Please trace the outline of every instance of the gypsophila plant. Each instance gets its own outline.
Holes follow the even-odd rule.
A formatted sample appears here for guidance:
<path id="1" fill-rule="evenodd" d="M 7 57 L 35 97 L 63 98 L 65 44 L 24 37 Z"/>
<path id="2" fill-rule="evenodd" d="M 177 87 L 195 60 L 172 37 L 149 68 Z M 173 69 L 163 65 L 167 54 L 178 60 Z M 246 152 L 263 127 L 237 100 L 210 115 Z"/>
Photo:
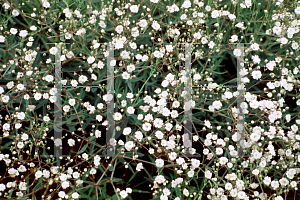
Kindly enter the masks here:
<path id="1" fill-rule="evenodd" d="M 0 199 L 44 200 L 57 199 L 90 199 L 134 200 L 138 199 L 179 200 L 183 199 L 240 200 L 273 200 L 299 199 L 300 150 L 300 74 L 300 1 L 266 0 L 151 0 L 140 1 L 126 0 L 122 1 L 92 0 L 20 0 L 16 1 L 0 0 L 0 120 Z M 108 111 L 113 98 L 114 138 L 108 138 Z M 186 124 L 185 113 L 187 109 L 192 109 L 192 132 L 190 141 L 185 134 Z M 62 133 L 61 138 L 56 138 L 57 112 L 54 108 L 61 99 L 61 119 Z M 114 95 L 108 93 L 108 67 L 113 67 Z M 191 43 L 191 75 L 186 69 L 186 43 Z M 184 104 L 188 101 L 186 88 L 189 78 L 192 86 L 190 104 Z M 243 114 L 243 138 L 238 129 L 237 118 Z M 242 137 L 244 156 L 239 156 L 237 145 Z M 56 146 L 61 146 L 62 157 L 53 156 Z M 114 155 L 107 155 L 107 146 L 113 146 Z M 113 59 L 107 48 L 109 44 L 113 44 Z M 243 101 L 238 101 L 240 93 L 236 90 L 244 90 Z M 59 99 L 56 84 L 62 82 Z M 61 73 L 54 70 L 61 61 Z M 243 48 L 238 48 L 238 44 L 244 44 Z M 228 83 L 237 87 L 227 87 Z"/>

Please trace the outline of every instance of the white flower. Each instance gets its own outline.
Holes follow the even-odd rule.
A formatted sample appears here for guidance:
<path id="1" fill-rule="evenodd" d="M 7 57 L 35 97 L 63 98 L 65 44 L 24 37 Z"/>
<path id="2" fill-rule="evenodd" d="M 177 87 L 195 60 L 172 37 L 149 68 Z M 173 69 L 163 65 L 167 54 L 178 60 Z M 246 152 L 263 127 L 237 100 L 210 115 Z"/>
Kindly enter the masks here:
<path id="1" fill-rule="evenodd" d="M 163 134 L 159 129 L 157 132 L 156 130 L 155 136 L 159 139 L 163 139 Z"/>
<path id="2" fill-rule="evenodd" d="M 63 109 L 65 112 L 69 112 L 70 108 L 70 106 L 69 105 L 65 105 L 64 107 L 63 105 Z"/>
<path id="3" fill-rule="evenodd" d="M 36 31 L 37 29 L 37 27 L 33 25 L 34 26 L 30 26 L 30 30 L 32 31 Z"/>
<path id="4" fill-rule="evenodd" d="M 131 64 L 127 66 L 127 71 L 129 72 L 133 72 L 135 70 L 135 66 L 132 64 Z"/>
<path id="5" fill-rule="evenodd" d="M 122 114 L 118 112 L 117 111 L 114 115 L 114 119 L 117 120 L 121 120 L 122 118 Z"/>
<path id="6" fill-rule="evenodd" d="M 157 23 L 158 22 L 154 20 L 152 26 L 153 29 L 155 30 L 159 30 L 160 29 L 160 25 Z"/>
<path id="7" fill-rule="evenodd" d="M 293 42 L 291 46 L 293 50 L 294 49 L 295 50 L 299 48 L 299 44 L 295 42 Z M 298 71 L 298 68 L 294 68 L 297 69 Z"/>
<path id="8" fill-rule="evenodd" d="M 79 82 L 82 83 L 83 83 L 87 81 L 87 77 L 84 75 L 80 75 L 79 78 Z"/>
<path id="9" fill-rule="evenodd" d="M 102 121 L 103 117 L 100 115 L 96 115 L 96 119 L 98 122 Z"/>
<path id="10" fill-rule="evenodd" d="M 144 62 L 148 60 L 149 58 L 149 56 L 145 55 L 143 55 L 142 60 Z"/>
<path id="11" fill-rule="evenodd" d="M 198 32 L 193 34 L 194 38 L 199 39 L 201 38 L 201 34 L 202 33 Z"/>
<path id="12" fill-rule="evenodd" d="M 210 41 L 208 45 L 211 50 L 215 45 L 216 44 L 212 41 Z"/>
<path id="13" fill-rule="evenodd" d="M 97 65 L 97 66 L 99 69 L 103 69 L 104 65 L 105 64 L 101 61 L 99 61 Z"/>
<path id="14" fill-rule="evenodd" d="M 21 30 L 19 34 L 20 37 L 26 37 L 28 35 L 28 31 L 26 30 Z"/>
<path id="15" fill-rule="evenodd" d="M 0 191 L 4 191 L 6 188 L 5 184 L 1 183 L 0 186 Z"/>
<path id="16" fill-rule="evenodd" d="M 278 41 L 282 43 L 280 44 L 287 44 L 288 43 L 288 39 L 284 37 L 282 37 L 277 40 Z"/>
<path id="17" fill-rule="evenodd" d="M 73 139 L 68 139 L 68 143 L 70 147 L 71 145 L 71 147 L 75 145 L 75 140 Z"/>
<path id="18" fill-rule="evenodd" d="M 10 124 L 9 123 L 5 123 L 3 126 L 3 130 L 10 130 Z"/>
<path id="19" fill-rule="evenodd" d="M 0 35 L 0 42 L 3 43 L 5 42 L 5 37 Z"/>
<path id="20" fill-rule="evenodd" d="M 19 175 L 19 171 L 13 168 L 10 168 L 8 171 L 9 175 L 14 178 L 15 177 Z"/>
<path id="21" fill-rule="evenodd" d="M 179 101 L 174 101 L 172 105 L 174 108 L 178 108 L 180 105 Z"/>
<path id="22" fill-rule="evenodd" d="M 61 198 L 65 198 L 66 195 L 64 191 L 60 191 L 58 194 L 59 197 Z"/>
<path id="23" fill-rule="evenodd" d="M 275 200 L 284 200 L 283 197 L 279 196 L 278 196 L 273 199 Z"/>
<path id="24" fill-rule="evenodd" d="M 165 182 L 166 180 L 164 176 L 162 175 L 158 175 L 155 179 L 155 181 L 159 184 L 161 184 Z"/>
<path id="25" fill-rule="evenodd" d="M 60 147 L 58 146 L 62 146 L 62 140 L 59 138 L 55 139 L 54 142 L 55 146 Z"/>
<path id="26" fill-rule="evenodd" d="M 167 108 L 163 108 L 162 111 L 162 115 L 166 116 L 167 118 L 170 114 L 170 110 Z"/>
<path id="27" fill-rule="evenodd" d="M 16 17 L 20 14 L 15 8 L 12 12 L 12 14 L 15 18 Z"/>
<path id="28" fill-rule="evenodd" d="M 123 59 L 129 59 L 130 58 L 130 54 L 129 53 L 131 52 L 126 51 L 122 51 L 121 54 L 120 54 Z"/>
<path id="29" fill-rule="evenodd" d="M 68 101 L 71 106 L 74 106 L 76 102 L 75 99 L 69 99 L 69 101 Z"/>
<path id="30" fill-rule="evenodd" d="M 202 37 L 201 40 L 202 45 L 203 44 L 207 44 L 208 42 L 207 38 L 206 37 Z"/>
<path id="31" fill-rule="evenodd" d="M 191 1 L 187 0 L 183 2 L 185 3 L 182 4 L 182 7 L 187 9 L 191 7 Z"/>
<path id="32" fill-rule="evenodd" d="M 158 0 L 149 0 L 153 3 L 158 3 L 160 1 Z"/>
<path id="33" fill-rule="evenodd" d="M 177 110 L 172 110 L 171 115 L 172 118 L 177 118 L 178 116 L 179 115 Z"/>
<path id="34" fill-rule="evenodd" d="M 176 159 L 176 163 L 179 165 L 181 165 L 185 163 L 185 162 L 184 158 L 180 157 Z"/>
<path id="35" fill-rule="evenodd" d="M 245 3 L 247 8 L 251 7 L 252 3 L 251 0 L 245 0 Z"/>
<path id="36" fill-rule="evenodd" d="M 150 131 L 151 129 L 151 124 L 147 122 L 148 123 L 144 123 L 142 127 L 144 131 Z"/>
<path id="37" fill-rule="evenodd" d="M 135 134 L 135 138 L 139 140 L 142 140 L 143 136 L 142 132 L 140 131 L 136 131 Z"/>
<path id="38" fill-rule="evenodd" d="M 156 159 L 156 161 L 155 162 L 157 167 L 159 167 L 159 168 L 164 166 L 164 160 L 160 159 Z"/>
<path id="39" fill-rule="evenodd" d="M 135 109 L 131 106 L 130 105 L 127 109 L 127 112 L 130 114 L 134 114 Z"/>
<path id="40" fill-rule="evenodd" d="M 3 6 L 6 10 L 10 8 L 10 5 L 8 3 L 4 3 Z M 1 184 L 0 183 L 0 185 L 1 185 Z M 0 189 L 0 191 L 1 191 L 1 190 Z"/>
<path id="41" fill-rule="evenodd" d="M 271 187 L 272 185 L 273 189 L 277 189 L 279 186 L 279 182 L 274 180 L 271 182 Z"/>
<path id="42" fill-rule="evenodd" d="M 296 7 L 294 10 L 295 14 L 296 14 L 300 15 L 300 7 Z"/>
<path id="43" fill-rule="evenodd" d="M 221 109 L 222 105 L 221 101 L 219 100 L 215 101 L 214 101 L 212 105 L 214 108 L 218 110 Z"/>
<path id="44" fill-rule="evenodd" d="M 169 81 L 165 80 L 163 81 L 162 81 L 161 85 L 163 86 L 161 87 L 165 87 L 164 88 L 168 86 L 169 85 Z"/>
<path id="45" fill-rule="evenodd" d="M 114 67 L 116 64 L 116 60 L 111 60 L 110 63 L 110 67 Z M 125 50 L 125 52 L 126 52 L 126 51 Z"/>
<path id="46" fill-rule="evenodd" d="M 101 131 L 97 130 L 95 132 L 95 136 L 96 138 L 100 138 L 101 136 Z"/>
<path id="47" fill-rule="evenodd" d="M 235 27 L 242 28 L 240 29 L 245 29 L 244 24 L 243 22 L 240 22 L 236 24 Z"/>
<path id="48" fill-rule="evenodd" d="M 127 143 L 126 141 L 125 148 L 128 152 L 129 151 L 136 145 L 132 142 L 134 141 L 128 141 Z"/>
<path id="49" fill-rule="evenodd" d="M 76 87 L 78 84 L 79 83 L 75 80 L 71 80 L 71 82 L 70 82 L 73 87 Z"/>
<path id="50" fill-rule="evenodd" d="M 113 43 L 115 47 L 115 49 L 119 49 L 123 48 L 124 42 L 125 44 L 126 39 L 127 38 L 123 37 L 120 39 L 115 39 L 114 38 Z"/>
<path id="51" fill-rule="evenodd" d="M 211 14 L 211 17 L 214 18 L 220 17 L 220 14 L 218 10 L 214 10 Z"/>
<path id="52" fill-rule="evenodd" d="M 256 43 L 255 43 L 251 45 L 250 48 L 255 51 L 259 50 L 259 45 Z"/>
<path id="53" fill-rule="evenodd" d="M 254 80 L 255 79 L 257 80 L 260 79 L 262 75 L 261 71 L 255 70 L 257 71 L 253 71 L 251 74 Z"/>
<path id="54" fill-rule="evenodd" d="M 173 125 L 170 123 L 166 123 L 165 128 L 168 132 L 169 131 L 172 129 Z"/>
<path id="55" fill-rule="evenodd" d="M 147 20 L 143 19 L 144 20 L 140 20 L 139 25 L 139 26 L 143 28 L 147 27 L 148 23 Z M 157 0 L 157 1 L 158 1 L 159 0 Z"/>
<path id="56" fill-rule="evenodd" d="M 83 159 L 88 160 L 88 154 L 87 153 L 83 153 L 82 156 Z"/>
<path id="57" fill-rule="evenodd" d="M 17 118 L 21 120 L 25 119 L 25 113 L 23 112 L 18 112 L 17 114 Z"/>
<path id="58" fill-rule="evenodd" d="M 35 178 L 38 179 L 41 177 L 42 177 L 43 174 L 42 171 L 41 172 L 40 170 L 35 173 Z"/>
<path id="59" fill-rule="evenodd" d="M 219 147 L 217 148 L 216 149 L 216 154 L 218 155 L 222 155 L 223 153 L 223 149 Z"/>
<path id="60" fill-rule="evenodd" d="M 221 165 L 225 165 L 228 161 L 229 160 L 225 157 L 221 157 L 219 161 L 219 162 Z"/>
<path id="61" fill-rule="evenodd" d="M 76 33 L 76 35 L 82 35 L 86 33 L 86 30 L 84 28 L 80 28 Z M 71 17 L 72 15 L 70 12 L 68 13 L 66 13 L 66 17 L 69 17 L 67 16 Z"/>
<path id="62" fill-rule="evenodd" d="M 53 47 L 49 50 L 50 54 L 55 55 L 58 51 L 59 50 L 55 47 Z"/>
<path id="63" fill-rule="evenodd" d="M 273 30 L 273 31 L 276 35 L 280 35 L 281 31 L 282 33 L 282 28 L 278 26 L 274 26 L 272 30 Z"/>
<path id="64" fill-rule="evenodd" d="M 211 123 L 207 120 L 204 120 L 205 126 L 207 126 L 209 129 L 211 127 Z"/>
<path id="65" fill-rule="evenodd" d="M 237 195 L 239 199 L 245 199 L 247 196 L 245 192 L 243 191 L 239 191 Z"/>
<path id="66" fill-rule="evenodd" d="M 134 42 L 130 42 L 129 44 L 132 49 L 136 49 L 137 47 L 136 43 Z"/>
<path id="67" fill-rule="evenodd" d="M 284 177 L 279 180 L 279 181 L 282 186 L 287 186 L 289 184 L 289 180 L 286 178 Z"/>
<path id="68" fill-rule="evenodd" d="M 24 147 L 24 143 L 22 142 L 18 142 L 17 147 L 20 149 Z"/>
<path id="69" fill-rule="evenodd" d="M 139 7 L 140 6 L 135 5 L 131 5 L 130 7 L 130 11 L 133 13 L 138 13 Z"/>
<path id="70" fill-rule="evenodd" d="M 225 186 L 226 191 L 227 190 L 231 190 L 232 188 L 232 184 L 230 183 L 226 183 Z"/>
<path id="71" fill-rule="evenodd" d="M 72 51 L 68 51 L 66 54 L 66 57 L 69 59 L 73 57 L 74 57 L 74 53 Z"/>
<path id="72" fill-rule="evenodd" d="M 238 40 L 238 36 L 236 35 L 232 35 L 230 41 L 231 42 L 233 43 L 237 41 Z"/>
<path id="73" fill-rule="evenodd" d="M 115 31 L 119 34 L 121 34 L 123 31 L 123 26 L 122 25 L 118 25 L 115 29 Z"/>
<path id="74" fill-rule="evenodd" d="M 122 78 L 126 80 L 130 78 L 130 74 L 127 72 L 123 72 L 122 74 Z"/>
<path id="75" fill-rule="evenodd" d="M 42 3 L 43 7 L 48 8 L 50 7 L 50 3 L 46 0 L 42 0 Z"/>
<path id="76" fill-rule="evenodd" d="M 261 60 L 258 55 L 254 55 L 253 57 L 252 55 L 252 59 L 254 63 L 255 64 L 259 64 Z"/>
<path id="77" fill-rule="evenodd" d="M 253 171 L 252 169 L 252 174 L 253 174 L 257 176 L 259 174 L 259 170 L 258 169 L 254 169 Z"/>
<path id="78" fill-rule="evenodd" d="M 234 49 L 233 54 L 238 57 L 241 56 L 242 53 L 240 49 Z"/>
<path id="79" fill-rule="evenodd" d="M 24 97 L 25 100 L 28 100 L 30 98 L 28 94 L 25 94 Z"/>
<path id="80" fill-rule="evenodd" d="M 261 134 L 259 132 L 255 132 L 250 135 L 250 139 L 255 142 L 258 142 L 256 141 L 260 140 Z"/>
<path id="81" fill-rule="evenodd" d="M 128 193 L 124 190 L 123 189 L 120 193 L 120 196 L 125 199 L 128 195 Z"/>
<path id="82" fill-rule="evenodd" d="M 176 159 L 177 155 L 177 153 L 173 152 L 172 152 L 167 155 L 169 155 L 169 159 L 172 161 Z"/>
<path id="83" fill-rule="evenodd" d="M 43 175 L 45 178 L 49 178 L 50 176 L 50 171 L 44 169 L 43 171 Z M 19 165 L 21 166 L 17 169 L 21 172 L 25 172 L 27 170 L 25 166 L 23 165 Z"/>
<path id="84" fill-rule="evenodd" d="M 189 176 L 190 178 L 194 176 L 194 170 L 190 170 L 187 174 L 188 174 L 188 178 Z"/>
<path id="85" fill-rule="evenodd" d="M 14 84 L 14 83 L 15 82 L 12 81 L 8 82 L 6 86 L 7 86 L 8 90 L 9 89 L 13 88 Z"/>
<path id="86" fill-rule="evenodd" d="M 18 32 L 16 28 L 11 28 L 10 31 L 10 33 L 14 35 L 18 33 L 16 32 Z"/>
<path id="87" fill-rule="evenodd" d="M 183 193 L 187 198 L 189 195 L 189 191 L 185 188 L 184 188 Z"/>
<path id="88" fill-rule="evenodd" d="M 87 60 L 88 64 L 90 64 L 94 63 L 95 59 L 95 57 L 91 56 L 90 57 L 89 56 Z"/>
<path id="89" fill-rule="evenodd" d="M 72 37 L 72 33 L 67 32 L 66 34 L 65 32 L 65 37 L 66 39 L 70 39 Z"/>
<path id="90" fill-rule="evenodd" d="M 292 188 L 295 188 L 297 186 L 297 182 L 296 181 L 292 181 L 290 184 Z"/>
<path id="91" fill-rule="evenodd" d="M 56 96 L 50 96 L 49 101 L 52 103 L 56 102 L 57 98 Z"/>
<path id="92" fill-rule="evenodd" d="M 227 99 L 231 99 L 233 96 L 234 95 L 230 92 L 228 91 L 224 93 L 225 98 Z"/>
<path id="93" fill-rule="evenodd" d="M 48 82 L 52 82 L 54 79 L 53 75 L 47 75 L 44 77 L 44 81 L 45 80 Z"/>
<path id="94" fill-rule="evenodd" d="M 163 120 L 162 120 L 158 118 L 156 118 L 153 123 L 156 128 L 161 128 L 163 124 Z"/>
<path id="95" fill-rule="evenodd" d="M 78 199 L 79 198 L 79 194 L 76 192 L 75 191 L 72 195 L 73 200 L 74 199 Z"/>
<path id="96" fill-rule="evenodd" d="M 124 135 L 129 135 L 131 133 L 132 129 L 130 127 L 126 127 L 125 129 L 124 127 L 123 134 Z"/>
<path id="97" fill-rule="evenodd" d="M 23 89 L 25 88 L 23 84 L 18 84 L 17 87 L 17 89 L 21 91 L 21 90 L 25 90 Z"/>

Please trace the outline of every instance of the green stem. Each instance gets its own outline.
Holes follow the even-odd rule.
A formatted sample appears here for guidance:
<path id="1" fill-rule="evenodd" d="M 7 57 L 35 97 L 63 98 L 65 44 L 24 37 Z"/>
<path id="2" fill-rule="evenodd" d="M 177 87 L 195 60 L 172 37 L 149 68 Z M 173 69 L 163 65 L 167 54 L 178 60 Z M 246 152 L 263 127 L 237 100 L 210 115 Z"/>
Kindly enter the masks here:
<path id="1" fill-rule="evenodd" d="M 135 105 L 133 107 L 137 106 L 135 104 L 135 103 L 137 99 L 137 97 L 139 97 L 139 96 L 143 89 L 145 85 L 154 73 L 156 71 L 154 67 L 153 66 L 152 64 L 151 66 L 151 70 L 150 74 L 148 78 L 145 82 L 140 90 L 139 89 L 138 95 L 136 98 L 133 104 Z"/>

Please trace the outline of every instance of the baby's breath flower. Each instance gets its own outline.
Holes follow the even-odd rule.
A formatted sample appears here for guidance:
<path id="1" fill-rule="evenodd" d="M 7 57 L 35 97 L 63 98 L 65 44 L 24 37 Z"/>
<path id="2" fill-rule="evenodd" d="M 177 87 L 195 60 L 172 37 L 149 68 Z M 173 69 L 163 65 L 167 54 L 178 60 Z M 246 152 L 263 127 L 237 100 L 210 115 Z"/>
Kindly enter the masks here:
<path id="1" fill-rule="evenodd" d="M 4 43 L 5 41 L 5 37 L 1 35 L 0 36 L 0 43 Z"/>

